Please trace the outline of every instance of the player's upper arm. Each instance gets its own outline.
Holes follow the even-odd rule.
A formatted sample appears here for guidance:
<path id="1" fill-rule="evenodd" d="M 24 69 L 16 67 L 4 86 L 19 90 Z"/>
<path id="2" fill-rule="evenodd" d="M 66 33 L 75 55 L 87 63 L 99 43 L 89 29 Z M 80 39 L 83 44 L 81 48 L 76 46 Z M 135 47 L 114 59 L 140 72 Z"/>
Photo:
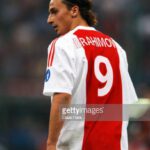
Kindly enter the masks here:
<path id="1" fill-rule="evenodd" d="M 73 52 L 73 47 L 68 43 L 66 43 L 64 39 L 58 39 L 54 46 L 53 55 L 49 50 L 48 56 L 48 60 L 49 62 L 49 57 L 53 56 L 52 61 L 52 63 L 47 63 L 51 65 L 48 65 L 46 71 L 44 87 L 43 94 L 48 96 L 52 96 L 55 93 L 67 93 L 71 95 L 74 86 L 75 76 L 75 62 L 74 64 L 75 58 Z"/>

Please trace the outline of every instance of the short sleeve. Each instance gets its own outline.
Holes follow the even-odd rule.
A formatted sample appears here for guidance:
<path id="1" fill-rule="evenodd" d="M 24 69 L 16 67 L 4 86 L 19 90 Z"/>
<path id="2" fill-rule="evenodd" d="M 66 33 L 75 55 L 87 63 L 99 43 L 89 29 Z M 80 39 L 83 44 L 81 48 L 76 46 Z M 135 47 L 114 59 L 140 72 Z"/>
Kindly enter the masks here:
<path id="1" fill-rule="evenodd" d="M 74 56 L 72 52 L 73 51 L 71 46 L 66 44 L 65 46 L 64 43 L 63 44 L 61 39 L 61 41 L 57 40 L 59 41 L 54 42 L 53 41 L 49 47 L 48 58 L 47 62 L 47 66 L 46 70 L 45 77 L 44 85 L 43 94 L 47 96 L 51 96 L 55 93 L 65 93 L 72 94 L 72 92 L 74 85 L 75 75 Z"/>

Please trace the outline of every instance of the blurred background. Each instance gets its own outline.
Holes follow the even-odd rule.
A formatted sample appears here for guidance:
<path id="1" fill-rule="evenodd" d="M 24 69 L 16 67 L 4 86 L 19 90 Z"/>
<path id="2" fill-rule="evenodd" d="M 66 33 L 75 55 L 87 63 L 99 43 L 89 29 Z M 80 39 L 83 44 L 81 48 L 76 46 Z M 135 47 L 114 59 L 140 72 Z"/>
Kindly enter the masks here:
<path id="1" fill-rule="evenodd" d="M 30 0 L 1 0 L 0 3 L 0 150 L 45 150 L 45 144 L 47 136 L 49 116 L 50 102 L 49 98 L 42 95 L 43 83 L 47 57 L 47 48 L 49 44 L 56 35 L 53 29 L 47 24 L 48 8 L 49 0 L 38 0 L 34 1 Z M 93 0 L 94 4 L 94 11 L 95 11 L 99 22 L 96 28 L 105 33 L 113 37 L 125 50 L 127 54 L 129 65 L 129 71 L 136 89 L 138 96 L 141 97 L 150 98 L 150 0 Z M 129 150 L 150 150 L 150 122 L 146 122 L 130 121 L 128 130 L 129 132 Z"/>

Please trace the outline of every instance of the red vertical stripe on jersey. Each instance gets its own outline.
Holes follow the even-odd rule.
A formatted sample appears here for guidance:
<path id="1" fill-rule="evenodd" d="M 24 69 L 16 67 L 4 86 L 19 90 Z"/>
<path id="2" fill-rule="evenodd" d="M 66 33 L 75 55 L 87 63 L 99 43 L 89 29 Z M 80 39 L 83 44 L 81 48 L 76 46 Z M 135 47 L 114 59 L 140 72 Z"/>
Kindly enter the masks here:
<path id="1" fill-rule="evenodd" d="M 52 56 L 50 62 L 50 66 L 52 66 L 52 64 L 54 56 L 55 50 L 55 46 L 56 40 L 55 40 L 53 48 L 53 51 Z"/>
<path id="2" fill-rule="evenodd" d="M 116 49 L 114 45 L 111 47 L 109 42 L 107 47 L 106 43 L 101 43 L 101 46 L 97 46 L 99 45 L 99 43 L 95 43 L 99 41 L 93 40 L 92 42 L 92 39 L 101 38 L 105 39 L 106 37 L 107 41 L 107 42 L 112 39 L 111 38 L 101 33 L 94 30 L 77 30 L 74 34 L 77 36 L 82 45 L 85 51 L 85 53 L 88 63 L 88 68 L 86 82 L 86 104 L 122 104 L 122 87 L 120 71 L 119 62 L 119 57 Z M 120 121 L 87 121 L 85 120 L 84 132 L 84 136 L 83 141 L 82 150 L 121 150 L 121 143 L 122 122 Z M 98 89 L 104 87 L 106 83 L 102 83 L 95 77 L 94 68 L 94 61 L 97 57 L 98 56 L 102 56 L 108 59 L 111 65 L 113 72 L 113 81 L 112 86 L 110 90 L 106 95 L 102 96 L 98 96 L 98 92 L 97 94 Z M 106 69 L 105 65 L 101 65 L 100 64 L 99 69 L 103 75 L 105 75 L 107 70 Z M 83 39 L 81 43 L 80 39 Z"/>
<path id="3" fill-rule="evenodd" d="M 54 40 L 50 46 L 50 51 L 49 52 L 48 59 L 47 66 L 50 67 L 50 63 L 51 57 L 53 50 L 54 44 Z"/>
<path id="4" fill-rule="evenodd" d="M 55 50 L 55 44 L 57 40 L 56 38 L 52 43 L 50 49 L 50 51 L 48 57 L 48 64 L 47 64 L 49 68 L 51 66 L 53 61 Z"/>

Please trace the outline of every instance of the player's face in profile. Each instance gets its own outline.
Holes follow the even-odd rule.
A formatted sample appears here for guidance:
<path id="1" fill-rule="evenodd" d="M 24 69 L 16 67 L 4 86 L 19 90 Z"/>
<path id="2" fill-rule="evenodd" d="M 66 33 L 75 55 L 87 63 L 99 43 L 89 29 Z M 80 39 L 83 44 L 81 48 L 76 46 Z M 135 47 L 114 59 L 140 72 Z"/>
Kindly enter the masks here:
<path id="1" fill-rule="evenodd" d="M 61 35 L 66 33 L 71 30 L 72 21 L 71 10 L 68 10 L 67 6 L 63 3 L 62 2 L 61 0 L 51 0 L 49 4 L 49 15 L 47 21 L 48 23 L 52 25 L 57 33 L 57 34 Z"/>

